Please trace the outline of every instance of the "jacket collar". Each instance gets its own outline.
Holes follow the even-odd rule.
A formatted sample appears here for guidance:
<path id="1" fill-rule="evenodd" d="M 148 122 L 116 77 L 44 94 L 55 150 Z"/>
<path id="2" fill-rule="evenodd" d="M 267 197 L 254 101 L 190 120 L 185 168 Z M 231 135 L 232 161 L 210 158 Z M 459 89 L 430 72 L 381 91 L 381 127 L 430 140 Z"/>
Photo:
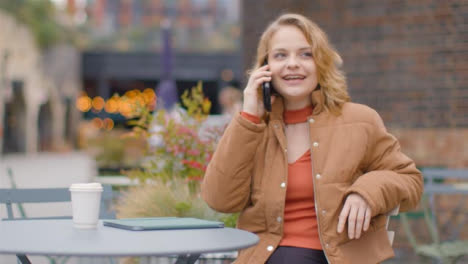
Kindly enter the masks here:
<path id="1" fill-rule="evenodd" d="M 314 109 L 312 115 L 317 115 L 323 111 L 324 111 L 323 102 L 324 104 L 324 97 L 321 89 L 315 89 L 311 94 L 313 107 Z M 272 105 L 272 111 L 270 114 L 270 120 L 279 120 L 283 121 L 283 113 L 285 109 L 284 103 L 284 99 L 281 97 L 277 97 Z"/>

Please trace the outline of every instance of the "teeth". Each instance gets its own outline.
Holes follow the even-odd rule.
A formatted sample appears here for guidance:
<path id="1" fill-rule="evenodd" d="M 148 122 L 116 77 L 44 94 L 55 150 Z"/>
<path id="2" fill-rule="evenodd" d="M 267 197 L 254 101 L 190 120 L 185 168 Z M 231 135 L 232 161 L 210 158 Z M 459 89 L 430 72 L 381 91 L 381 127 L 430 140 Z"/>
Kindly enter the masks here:
<path id="1" fill-rule="evenodd" d="M 288 80 L 295 79 L 302 79 L 305 77 L 299 76 L 288 76 L 284 79 Z"/>

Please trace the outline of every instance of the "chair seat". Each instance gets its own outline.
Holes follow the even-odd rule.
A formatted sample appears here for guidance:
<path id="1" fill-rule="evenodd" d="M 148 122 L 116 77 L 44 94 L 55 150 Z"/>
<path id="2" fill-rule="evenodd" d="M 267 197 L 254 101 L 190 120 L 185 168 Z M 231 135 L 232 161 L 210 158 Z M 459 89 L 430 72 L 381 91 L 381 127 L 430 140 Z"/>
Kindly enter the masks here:
<path id="1" fill-rule="evenodd" d="M 421 245 L 416 248 L 417 253 L 425 256 L 438 258 L 441 257 L 456 257 L 464 255 L 468 255 L 468 239 L 463 241 L 448 241 L 437 244 L 436 243 L 427 245 Z"/>

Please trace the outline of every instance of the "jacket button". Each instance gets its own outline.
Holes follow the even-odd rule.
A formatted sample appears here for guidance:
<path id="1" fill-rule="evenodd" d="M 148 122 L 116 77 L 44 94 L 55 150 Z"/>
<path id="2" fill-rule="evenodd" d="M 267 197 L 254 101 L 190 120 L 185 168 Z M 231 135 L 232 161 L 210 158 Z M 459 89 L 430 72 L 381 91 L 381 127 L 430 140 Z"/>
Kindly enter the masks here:
<path id="1" fill-rule="evenodd" d="M 282 182 L 280 186 L 283 188 L 287 187 L 286 186 L 286 183 L 284 182 Z"/>
<path id="2" fill-rule="evenodd" d="M 313 145 L 314 147 L 318 147 L 319 145 L 319 143 L 318 142 L 314 142 Z"/>
<path id="3" fill-rule="evenodd" d="M 314 123 L 316 121 L 312 118 L 310 118 L 309 121 L 309 123 Z"/>
<path id="4" fill-rule="evenodd" d="M 321 175 L 320 174 L 316 174 L 316 178 L 319 179 L 321 178 Z"/>
<path id="5" fill-rule="evenodd" d="M 267 250 L 271 252 L 272 250 L 273 252 L 274 247 L 273 249 L 273 245 L 272 247 L 271 245 L 267 247 Z"/>
<path id="6" fill-rule="evenodd" d="M 280 222 L 278 223 L 282 222 L 282 217 L 277 217 L 276 221 L 277 219 L 277 222 Z"/>
<path id="7" fill-rule="evenodd" d="M 326 214 L 326 210 L 322 210 L 322 214 L 325 215 Z"/>
<path id="8" fill-rule="evenodd" d="M 327 242 L 325 246 L 327 247 L 325 248 L 329 248 L 329 244 Z"/>
<path id="9" fill-rule="evenodd" d="M 278 128 L 278 125 L 276 124 L 273 126 L 276 128 Z"/>
<path id="10" fill-rule="evenodd" d="M 287 149 L 284 149 L 284 152 L 287 153 Z"/>

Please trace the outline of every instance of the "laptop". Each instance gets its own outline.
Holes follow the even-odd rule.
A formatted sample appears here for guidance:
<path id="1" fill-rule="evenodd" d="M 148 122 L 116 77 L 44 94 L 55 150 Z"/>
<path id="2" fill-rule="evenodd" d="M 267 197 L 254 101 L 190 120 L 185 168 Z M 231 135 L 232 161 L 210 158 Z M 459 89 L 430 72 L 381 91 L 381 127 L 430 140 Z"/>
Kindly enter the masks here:
<path id="1" fill-rule="evenodd" d="M 206 220 L 202 219 L 193 218 L 175 217 L 157 217 L 155 218 L 137 218 L 115 219 L 110 220 L 110 219 L 103 220 L 103 225 L 105 226 L 118 228 L 135 231 L 154 230 L 163 230 L 186 229 L 192 229 L 215 228 L 224 228 L 224 222 Z"/>

